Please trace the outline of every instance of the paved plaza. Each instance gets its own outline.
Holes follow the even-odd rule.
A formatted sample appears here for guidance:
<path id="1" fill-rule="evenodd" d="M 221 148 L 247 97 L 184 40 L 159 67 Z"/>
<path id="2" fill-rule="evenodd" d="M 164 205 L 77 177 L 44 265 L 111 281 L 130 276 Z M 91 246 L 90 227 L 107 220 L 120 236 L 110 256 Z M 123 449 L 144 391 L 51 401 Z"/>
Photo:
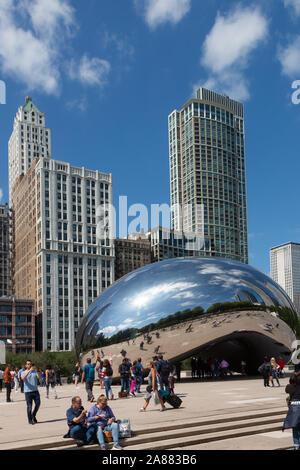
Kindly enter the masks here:
<path id="1" fill-rule="evenodd" d="M 132 430 L 137 431 L 150 427 L 157 427 L 164 425 L 178 424 L 178 429 L 187 427 L 189 422 L 199 419 L 228 416 L 233 416 L 249 412 L 253 415 L 256 411 L 260 413 L 267 411 L 282 413 L 286 409 L 285 390 L 288 381 L 287 377 L 281 380 L 281 387 L 264 388 L 262 379 L 238 378 L 228 380 L 184 382 L 176 385 L 175 392 L 180 395 L 183 401 L 182 406 L 178 409 L 174 409 L 169 406 L 165 412 L 161 413 L 159 407 L 150 402 L 147 412 L 142 414 L 139 410 L 144 403 L 144 392 L 135 398 L 119 399 L 109 402 L 117 418 L 130 418 Z M 38 424 L 32 425 L 27 424 L 26 405 L 23 394 L 12 392 L 13 403 L 5 403 L 6 390 L 0 392 L 0 450 L 19 448 L 45 442 L 57 441 L 67 432 L 66 409 L 70 407 L 72 397 L 77 394 L 82 398 L 85 409 L 89 410 L 92 405 L 87 402 L 87 395 L 83 385 L 78 389 L 72 384 L 57 387 L 58 399 L 50 394 L 50 398 L 46 399 L 45 388 L 40 388 L 41 406 L 37 416 Z M 191 446 L 190 449 L 271 449 L 288 447 L 292 445 L 292 438 L 290 430 L 283 432 L 276 430 L 246 437 L 240 437 L 223 441 Z M 97 382 L 94 387 L 94 393 L 95 397 L 103 392 Z M 116 397 L 120 388 L 113 385 L 113 390 Z M 146 391 L 143 385 L 142 392 Z"/>

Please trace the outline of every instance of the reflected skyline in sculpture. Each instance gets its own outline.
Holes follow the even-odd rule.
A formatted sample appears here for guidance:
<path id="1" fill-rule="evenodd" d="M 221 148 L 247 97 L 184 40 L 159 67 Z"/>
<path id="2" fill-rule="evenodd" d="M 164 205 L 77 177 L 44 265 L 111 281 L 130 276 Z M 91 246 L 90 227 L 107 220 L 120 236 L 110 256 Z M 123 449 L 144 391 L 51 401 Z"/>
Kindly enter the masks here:
<path id="1" fill-rule="evenodd" d="M 235 310 L 254 309 L 268 311 L 268 307 L 285 308 L 294 313 L 293 304 L 283 289 L 267 276 L 249 265 L 226 259 L 216 258 L 176 258 L 151 264 L 137 270 L 123 277 L 109 288 L 93 303 L 84 317 L 76 338 L 76 351 L 85 351 L 94 347 L 108 347 L 115 344 L 132 341 L 155 330 L 160 331 L 173 325 L 179 325 L 185 322 L 195 322 L 213 311 L 212 305 L 230 303 L 229 307 Z M 178 344 L 178 352 L 187 350 L 189 346 Z"/>

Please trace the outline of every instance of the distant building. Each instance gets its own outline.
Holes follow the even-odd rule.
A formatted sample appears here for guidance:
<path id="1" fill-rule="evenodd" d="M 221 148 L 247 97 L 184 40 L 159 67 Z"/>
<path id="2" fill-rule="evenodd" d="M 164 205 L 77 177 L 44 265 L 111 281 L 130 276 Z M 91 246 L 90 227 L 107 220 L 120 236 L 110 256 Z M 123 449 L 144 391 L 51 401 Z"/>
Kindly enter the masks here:
<path id="1" fill-rule="evenodd" d="M 25 104 L 19 108 L 15 117 L 14 122 L 13 131 L 9 140 L 8 146 L 9 162 L 9 200 L 10 208 L 12 205 L 12 193 L 13 187 L 18 177 L 26 173 L 35 158 L 51 157 L 51 130 L 45 126 L 45 114 L 40 112 L 33 102 L 31 97 L 27 95 Z"/>
<path id="2" fill-rule="evenodd" d="M 25 175 L 19 176 L 15 183 L 12 194 L 15 230 L 15 294 L 20 298 L 35 299 L 38 326 L 37 339 L 39 348 L 53 350 L 70 350 L 74 348 L 76 332 L 85 313 L 91 304 L 114 280 L 114 248 L 109 235 L 110 226 L 104 227 L 102 240 L 97 237 L 97 224 L 106 225 L 96 213 L 98 207 L 102 208 L 107 219 L 112 205 L 112 175 L 73 166 L 68 163 L 45 157 L 34 160 Z"/>
<path id="3" fill-rule="evenodd" d="M 151 263 L 151 243 L 144 234 L 130 234 L 127 239 L 119 238 L 114 239 L 115 251 L 115 280 L 119 279 L 126 274 L 130 273 L 134 270 L 144 266 Z"/>
<path id="4" fill-rule="evenodd" d="M 11 296 L 13 293 L 13 265 L 12 261 L 13 241 L 12 237 L 13 235 L 13 222 L 11 212 L 8 207 L 8 203 L 4 205 L 0 205 L 0 298 L 3 296 Z"/>
<path id="5" fill-rule="evenodd" d="M 170 177 L 170 195 L 172 214 L 172 228 L 178 232 L 195 233 L 206 239 L 212 240 L 210 251 L 205 251 L 205 256 L 222 257 L 248 263 L 248 242 L 245 155 L 244 106 L 239 102 L 201 87 L 197 92 L 197 96 L 191 99 L 179 110 L 174 110 L 168 117 Z"/>
<path id="6" fill-rule="evenodd" d="M 298 313 L 300 316 L 300 243 L 289 242 L 270 249 L 270 270 L 271 278 L 283 288 L 293 302 Z"/>
<path id="7" fill-rule="evenodd" d="M 14 353 L 25 353 L 29 354 L 35 351 L 35 321 L 36 319 L 33 300 L 23 300 L 12 297 L 0 298 L 0 340 L 6 343 L 6 349 Z"/>
<path id="8" fill-rule="evenodd" d="M 146 236 L 151 242 L 151 256 L 152 262 L 156 262 L 171 258 L 182 257 L 189 257 L 208 256 L 212 249 L 210 240 L 202 238 L 195 233 L 189 233 L 189 234 L 167 229 L 159 226 L 154 228 L 147 232 Z"/>

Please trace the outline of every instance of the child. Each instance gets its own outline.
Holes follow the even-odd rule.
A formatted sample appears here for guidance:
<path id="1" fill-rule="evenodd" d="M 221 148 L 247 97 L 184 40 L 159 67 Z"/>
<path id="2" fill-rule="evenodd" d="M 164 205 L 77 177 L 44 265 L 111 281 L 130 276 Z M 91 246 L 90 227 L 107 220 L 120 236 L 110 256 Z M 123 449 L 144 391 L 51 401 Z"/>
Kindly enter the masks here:
<path id="1" fill-rule="evenodd" d="M 174 372 L 170 372 L 168 379 L 170 393 L 171 395 L 174 394 L 174 387 L 175 381 Z"/>
<path id="2" fill-rule="evenodd" d="M 136 382 L 136 378 L 132 371 L 131 373 L 130 381 L 131 383 L 131 393 L 133 397 L 136 397 L 135 392 Z"/>

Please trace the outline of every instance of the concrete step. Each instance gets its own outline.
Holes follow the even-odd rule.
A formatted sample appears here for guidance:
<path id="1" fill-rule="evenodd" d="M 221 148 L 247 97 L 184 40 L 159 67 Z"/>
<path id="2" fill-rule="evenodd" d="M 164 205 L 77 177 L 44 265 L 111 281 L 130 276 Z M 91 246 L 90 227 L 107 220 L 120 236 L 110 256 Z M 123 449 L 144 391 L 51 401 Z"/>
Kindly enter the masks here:
<path id="1" fill-rule="evenodd" d="M 201 417 L 187 425 L 186 420 L 177 420 L 171 424 L 167 424 L 163 426 L 150 428 L 140 429 L 133 433 L 133 437 L 127 439 L 122 442 L 122 446 L 131 450 L 131 446 L 142 445 L 146 445 L 149 449 L 149 444 L 173 439 L 175 434 L 177 438 L 182 438 L 184 442 L 192 436 L 211 434 L 218 430 L 218 432 L 235 432 L 241 429 L 251 428 L 253 430 L 254 426 L 268 425 L 271 430 L 274 430 L 274 426 L 282 424 L 286 414 L 287 410 L 281 408 L 267 412 L 263 412 L 259 411 L 255 412 L 228 414 L 217 418 L 213 416 L 209 417 Z M 19 442 L 9 446 L 9 449 L 19 450 L 24 449 L 31 450 L 54 449 L 75 449 L 77 448 L 74 440 L 64 439 L 59 435 L 55 437 L 36 439 L 32 444 L 27 441 Z M 99 449 L 99 445 L 92 445 L 83 448 L 90 450 L 95 449 Z"/>
<path id="2" fill-rule="evenodd" d="M 148 449 L 167 448 L 161 447 L 161 443 L 169 441 L 173 444 L 174 437 L 177 443 L 178 439 L 186 445 L 192 441 L 195 436 L 206 436 L 213 435 L 217 432 L 225 436 L 228 431 L 232 435 L 240 432 L 240 430 L 249 430 L 252 435 L 254 430 L 262 426 L 269 431 L 281 429 L 286 412 L 283 412 L 275 417 L 252 417 L 247 419 L 244 417 L 238 420 L 235 419 L 231 421 L 217 420 L 217 424 L 214 419 L 209 424 L 207 421 L 202 423 L 189 423 L 187 428 L 187 422 L 184 428 L 179 426 L 169 426 L 169 428 L 162 429 L 160 428 L 154 431 L 145 430 L 145 432 L 139 432 L 139 434 L 125 440 L 120 444 L 127 450 L 135 450 L 137 445 L 139 450 Z M 99 450 L 99 445 L 86 446 L 86 450 Z M 66 445 L 63 449 L 74 449 L 74 443 L 70 446 Z M 203 442 L 207 442 L 205 439 Z"/>

